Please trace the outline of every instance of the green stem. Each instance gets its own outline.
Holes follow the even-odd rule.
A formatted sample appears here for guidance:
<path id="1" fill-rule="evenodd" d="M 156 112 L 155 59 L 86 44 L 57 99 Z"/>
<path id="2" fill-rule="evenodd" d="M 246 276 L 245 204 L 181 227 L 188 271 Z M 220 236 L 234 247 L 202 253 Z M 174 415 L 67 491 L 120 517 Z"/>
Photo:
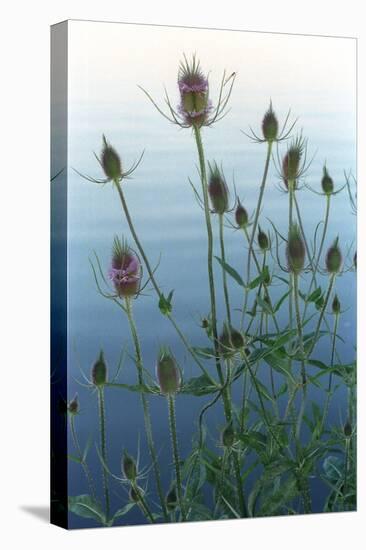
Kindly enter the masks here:
<path id="1" fill-rule="evenodd" d="M 234 452 L 232 455 L 233 462 L 237 488 L 239 502 L 239 506 L 241 514 L 241 517 L 248 517 L 248 512 L 247 507 L 244 496 L 243 490 L 243 486 L 241 476 L 239 460 L 238 455 Z"/>
<path id="2" fill-rule="evenodd" d="M 134 481 L 133 483 L 132 481 L 131 485 L 138 499 L 141 510 L 145 516 L 149 519 L 150 523 L 155 523 L 155 521 L 141 490 Z"/>
<path id="3" fill-rule="evenodd" d="M 299 441 L 300 437 L 302 423 L 305 410 L 307 393 L 307 385 L 306 366 L 304 345 L 303 336 L 302 323 L 299 304 L 298 274 L 294 273 L 292 278 L 293 280 L 294 298 L 296 319 L 298 335 L 300 352 L 301 358 L 301 383 L 303 391 L 302 394 L 302 399 L 300 411 L 298 418 L 296 430 L 296 437 Z"/>
<path id="4" fill-rule="evenodd" d="M 183 502 L 182 483 L 178 445 L 176 427 L 175 400 L 175 395 L 169 394 L 167 398 L 168 404 L 169 419 L 171 439 L 176 478 L 177 495 L 179 506 L 181 511 L 182 521 L 186 521 L 185 507 Z"/>
<path id="5" fill-rule="evenodd" d="M 212 330 L 214 343 L 216 367 L 220 382 L 223 387 L 224 379 L 220 358 L 220 352 L 218 339 L 216 305 L 215 289 L 213 269 L 213 236 L 210 213 L 209 202 L 207 178 L 205 158 L 200 129 L 198 126 L 193 126 L 199 160 L 201 185 L 202 189 L 207 235 L 208 248 L 207 253 L 207 265 L 211 307 L 211 312 Z M 231 406 L 227 391 L 222 394 L 223 398 L 225 415 L 228 421 L 230 418 Z"/>
<path id="6" fill-rule="evenodd" d="M 164 518 L 167 522 L 169 519 L 169 515 L 166 507 L 164 495 L 161 482 L 161 478 L 153 436 L 151 420 L 147 396 L 142 391 L 140 395 L 143 411 L 146 437 L 147 439 L 149 451 L 153 464 L 156 486 Z M 133 316 L 131 298 L 125 298 L 127 316 L 129 323 L 135 350 L 135 354 L 139 385 L 144 386 L 143 363 L 140 343 L 135 322 Z"/>
<path id="7" fill-rule="evenodd" d="M 83 456 L 76 433 L 75 427 L 74 416 L 73 414 L 70 414 L 70 426 L 72 438 L 75 448 L 78 454 L 79 459 L 85 474 L 89 488 L 89 489 L 94 500 L 96 500 L 96 494 L 93 479 L 91 473 L 87 464 Z"/>
<path id="8" fill-rule="evenodd" d="M 229 327 L 231 327 L 231 315 L 229 297 L 227 282 L 227 276 L 226 271 L 223 266 L 222 270 L 223 284 L 226 311 Z M 224 232 L 223 215 L 219 215 L 219 231 L 220 239 L 221 259 L 224 265 L 226 262 L 224 242 Z"/>
<path id="9" fill-rule="evenodd" d="M 107 465 L 106 433 L 105 409 L 104 394 L 104 388 L 101 386 L 97 388 L 98 390 L 98 397 L 99 417 L 100 427 L 101 449 L 101 453 L 103 461 L 103 482 L 105 502 L 106 512 L 105 510 L 106 519 L 107 523 L 109 518 L 110 512 L 110 504 L 109 487 L 108 478 L 105 466 Z"/>
<path id="10" fill-rule="evenodd" d="M 307 353 L 307 357 L 311 357 L 310 356 L 316 344 L 318 337 L 320 329 L 329 300 L 333 287 L 336 275 L 337 274 L 331 274 L 327 292 L 324 301 L 323 306 L 320 313 L 317 325 L 315 331 L 313 340 L 311 345 L 310 348 Z"/>
<path id="11" fill-rule="evenodd" d="M 254 239 L 258 224 L 259 217 L 267 178 L 271 156 L 272 148 L 272 143 L 270 140 L 267 145 L 267 151 L 265 164 L 257 205 L 252 229 L 250 239 L 248 252 L 247 267 L 247 287 L 249 283 L 250 279 L 251 257 L 254 251 L 253 248 Z M 242 312 L 241 326 L 243 327 L 245 314 L 247 308 L 248 292 L 248 288 L 246 289 L 244 299 L 244 304 Z"/>
<path id="12" fill-rule="evenodd" d="M 117 190 L 128 225 L 137 248 L 142 258 L 154 289 L 160 300 L 162 294 L 155 277 L 154 272 L 145 253 L 144 249 L 138 237 L 127 205 L 120 182 L 117 179 L 114 183 Z M 174 318 L 170 312 L 165 314 L 173 326 L 184 345 L 202 372 L 209 378 L 213 385 L 216 385 L 216 382 L 211 376 L 196 355 L 185 336 L 177 324 Z"/>
<path id="13" fill-rule="evenodd" d="M 330 405 L 331 396 L 332 388 L 333 374 L 331 371 L 329 374 L 328 384 L 327 397 L 326 401 L 322 420 L 321 431 L 323 430 L 326 423 Z M 336 346 L 337 331 L 338 327 L 339 314 L 337 312 L 335 315 L 332 339 L 331 360 L 330 365 L 331 369 L 334 365 L 334 362 Z"/>

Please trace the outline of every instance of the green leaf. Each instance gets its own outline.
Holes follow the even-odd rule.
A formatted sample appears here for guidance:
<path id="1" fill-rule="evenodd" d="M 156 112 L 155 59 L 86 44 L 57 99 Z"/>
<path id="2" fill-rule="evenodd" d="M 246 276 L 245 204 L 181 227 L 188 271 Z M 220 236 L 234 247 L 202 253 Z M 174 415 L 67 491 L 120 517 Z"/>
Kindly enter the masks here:
<path id="1" fill-rule="evenodd" d="M 203 347 L 192 347 L 193 351 L 198 355 L 206 359 L 210 359 L 215 358 L 215 352 L 213 348 Z"/>
<path id="2" fill-rule="evenodd" d="M 68 507 L 70 511 L 83 518 L 92 519 L 101 524 L 105 525 L 106 523 L 105 515 L 100 506 L 91 496 L 87 494 L 75 496 L 68 496 Z"/>
<path id="3" fill-rule="evenodd" d="M 125 506 L 118 510 L 116 512 L 108 523 L 109 526 L 112 526 L 116 519 L 125 515 L 135 506 L 135 503 L 131 502 L 132 503 L 127 503 Z"/>
<path id="4" fill-rule="evenodd" d="M 279 310 L 281 306 L 289 295 L 290 295 L 290 291 L 288 291 L 284 293 L 283 296 L 279 299 L 274 308 L 274 313 L 275 313 Z"/>
<path id="5" fill-rule="evenodd" d="M 213 385 L 209 377 L 204 374 L 203 375 L 189 379 L 183 386 L 181 390 L 181 393 L 189 394 L 197 396 L 205 395 L 217 392 L 219 389 L 218 387 Z"/>
<path id="6" fill-rule="evenodd" d="M 341 457 L 333 456 L 328 456 L 323 463 L 323 468 L 326 478 L 332 483 L 336 483 L 344 478 L 344 462 Z"/>
<path id="7" fill-rule="evenodd" d="M 159 303 L 159 308 L 161 312 L 165 315 L 171 313 L 172 309 L 172 305 L 171 303 L 174 291 L 173 289 L 169 294 L 167 298 L 165 297 L 163 293 L 160 294 Z"/>
<path id="8" fill-rule="evenodd" d="M 258 276 L 250 282 L 247 286 L 249 290 L 255 289 L 259 284 L 263 282 L 263 277 L 261 273 L 259 276 Z"/>
<path id="9" fill-rule="evenodd" d="M 70 454 L 67 455 L 68 459 L 80 464 L 83 464 L 83 461 L 78 457 L 74 455 Z"/>
<path id="10" fill-rule="evenodd" d="M 216 260 L 220 263 L 221 267 L 236 281 L 240 286 L 245 287 L 243 280 L 237 271 L 231 266 L 225 262 L 222 261 L 219 257 L 215 256 Z"/>
<path id="11" fill-rule="evenodd" d="M 273 313 L 269 304 L 264 300 L 262 298 L 259 294 L 257 297 L 257 301 L 260 306 L 263 310 L 264 312 L 270 315 Z"/>
<path id="12" fill-rule="evenodd" d="M 148 393 L 153 394 L 160 393 L 160 389 L 157 385 L 151 386 L 145 385 L 147 384 L 137 385 L 132 385 L 121 383 L 116 383 L 110 382 L 105 384 L 106 387 L 110 387 L 126 389 L 133 392 L 142 393 Z"/>

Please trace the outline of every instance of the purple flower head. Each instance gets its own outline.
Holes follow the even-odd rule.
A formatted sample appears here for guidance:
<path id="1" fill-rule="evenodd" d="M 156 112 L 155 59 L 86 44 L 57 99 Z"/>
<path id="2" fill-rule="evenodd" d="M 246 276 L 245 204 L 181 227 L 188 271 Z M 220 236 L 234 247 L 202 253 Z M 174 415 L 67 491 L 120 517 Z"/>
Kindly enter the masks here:
<path id="1" fill-rule="evenodd" d="M 112 264 L 108 272 L 109 278 L 113 283 L 117 292 L 120 297 L 127 297 L 136 295 L 139 291 L 141 278 L 141 265 L 137 256 L 128 246 L 125 242 L 121 242 L 119 238 L 115 236 L 113 247 L 112 260 Z"/>
<path id="2" fill-rule="evenodd" d="M 190 63 L 185 56 L 184 61 L 181 63 L 178 76 L 178 86 L 180 94 L 180 103 L 177 108 L 178 112 L 181 116 L 186 124 L 191 125 L 202 126 L 205 122 L 209 113 L 212 111 L 212 104 L 208 97 L 209 91 L 208 79 L 205 77 L 194 54 Z"/>

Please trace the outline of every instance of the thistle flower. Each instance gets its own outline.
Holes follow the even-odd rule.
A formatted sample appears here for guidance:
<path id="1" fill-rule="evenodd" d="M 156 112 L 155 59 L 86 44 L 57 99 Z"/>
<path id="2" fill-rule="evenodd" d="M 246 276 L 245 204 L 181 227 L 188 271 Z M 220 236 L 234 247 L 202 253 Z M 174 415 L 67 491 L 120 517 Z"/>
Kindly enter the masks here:
<path id="1" fill-rule="evenodd" d="M 121 466 L 122 472 L 127 480 L 133 482 L 136 480 L 137 476 L 137 469 L 136 464 L 133 458 L 125 451 L 124 451 L 121 463 Z"/>
<path id="2" fill-rule="evenodd" d="M 232 422 L 229 422 L 222 432 L 221 437 L 221 441 L 223 446 L 227 448 L 229 448 L 233 446 L 235 442 L 235 433 L 234 431 Z"/>
<path id="3" fill-rule="evenodd" d="M 270 105 L 264 116 L 262 123 L 262 131 L 265 141 L 270 142 L 276 141 L 278 134 L 278 121 L 276 116 L 272 108 L 272 102 L 270 102 Z"/>
<path id="4" fill-rule="evenodd" d="M 287 257 L 288 269 L 295 274 L 299 274 L 303 270 L 304 266 L 305 258 L 305 246 L 302 238 L 301 233 L 297 224 L 293 224 L 290 229 L 288 239 L 286 253 Z"/>
<path id="5" fill-rule="evenodd" d="M 227 185 L 224 176 L 222 172 L 218 167 L 216 163 L 214 163 L 213 166 L 209 165 L 209 174 L 208 191 L 210 198 L 212 206 L 214 212 L 222 215 L 229 210 L 229 194 Z"/>
<path id="6" fill-rule="evenodd" d="M 341 305 L 338 297 L 336 293 L 335 295 L 332 304 L 332 313 L 336 315 L 340 313 L 341 309 Z"/>
<path id="7" fill-rule="evenodd" d="M 119 238 L 115 237 L 113 245 L 112 258 L 111 266 L 109 270 L 108 275 L 114 286 L 119 297 L 129 297 L 134 296 L 139 293 L 141 278 L 141 265 L 138 257 L 129 247 L 125 241 L 121 242 Z"/>
<path id="8" fill-rule="evenodd" d="M 328 250 L 326 256 L 326 267 L 327 271 L 331 274 L 335 274 L 339 272 L 341 268 L 342 262 L 342 255 L 338 243 L 338 236 L 334 242 L 332 246 Z"/>
<path id="9" fill-rule="evenodd" d="M 100 163 L 109 182 L 110 181 L 116 181 L 121 179 L 123 173 L 122 168 L 121 161 L 119 156 L 115 149 L 108 143 L 105 136 L 103 134 L 103 147 L 101 153 L 100 159 Z"/>
<path id="10" fill-rule="evenodd" d="M 178 106 L 178 112 L 182 117 L 188 126 L 196 126 L 200 127 L 204 125 L 210 112 L 212 111 L 212 104 L 209 98 L 209 91 L 208 80 L 202 71 L 199 62 L 194 55 L 190 63 L 185 56 L 183 62 L 181 62 L 178 75 L 178 84 L 180 95 L 180 103 Z"/>
<path id="11" fill-rule="evenodd" d="M 96 386 L 102 386 L 106 383 L 107 379 L 107 367 L 104 358 L 104 354 L 102 350 L 101 350 L 97 361 L 93 364 L 91 372 L 91 377 L 92 383 Z"/>
<path id="12" fill-rule="evenodd" d="M 175 486 L 173 486 L 169 491 L 166 496 L 165 500 L 166 502 L 166 506 L 169 512 L 170 512 L 174 511 L 178 504 L 177 494 Z"/>
<path id="13" fill-rule="evenodd" d="M 162 348 L 159 355 L 156 367 L 156 374 L 160 388 L 161 393 L 164 395 L 169 395 L 177 393 L 179 391 L 181 384 L 181 378 L 180 371 L 178 367 L 175 359 L 171 353 L 167 348 Z"/>
<path id="14" fill-rule="evenodd" d="M 307 168 L 306 161 L 306 155 L 307 143 L 300 133 L 292 142 L 285 155 L 282 160 L 282 165 L 281 176 L 288 190 L 289 181 L 296 182 L 303 175 Z"/>
<path id="15" fill-rule="evenodd" d="M 323 171 L 323 176 L 321 182 L 322 189 L 325 195 L 331 195 L 334 191 L 334 184 L 332 179 L 329 175 L 329 174 L 325 165 L 324 164 Z"/>
<path id="16" fill-rule="evenodd" d="M 238 198 L 237 205 L 235 212 L 235 219 L 236 223 L 239 228 L 245 228 L 248 224 L 248 214 L 246 210 L 242 205 L 239 199 Z"/>
<path id="17" fill-rule="evenodd" d="M 267 234 L 264 232 L 262 230 L 260 226 L 258 226 L 258 233 L 257 237 L 258 243 L 259 246 L 262 251 L 265 251 L 269 249 L 269 240 Z"/>
<path id="18" fill-rule="evenodd" d="M 73 399 L 69 402 L 68 407 L 68 412 L 71 414 L 76 415 L 79 411 L 79 405 L 78 394 L 76 393 Z"/>

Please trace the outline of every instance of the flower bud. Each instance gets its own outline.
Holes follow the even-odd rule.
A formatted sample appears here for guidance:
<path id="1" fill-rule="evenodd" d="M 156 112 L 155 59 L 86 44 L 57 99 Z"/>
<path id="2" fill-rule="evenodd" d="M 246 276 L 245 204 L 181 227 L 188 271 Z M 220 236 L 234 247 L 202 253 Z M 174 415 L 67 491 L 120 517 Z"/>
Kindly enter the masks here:
<path id="1" fill-rule="evenodd" d="M 237 350 L 243 348 L 244 346 L 244 339 L 242 334 L 237 330 L 232 327 L 230 329 L 230 336 L 233 347 Z"/>
<path id="2" fill-rule="evenodd" d="M 343 430 L 344 434 L 347 438 L 351 436 L 352 434 L 352 426 L 349 420 L 348 419 L 344 426 Z"/>
<path id="3" fill-rule="evenodd" d="M 237 209 L 236 207 L 235 214 L 235 219 L 236 223 L 239 228 L 245 228 L 248 224 L 248 214 L 246 210 L 242 205 L 238 199 Z"/>
<path id="4" fill-rule="evenodd" d="M 178 78 L 178 84 L 180 95 L 180 103 L 178 106 L 178 111 L 187 125 L 200 127 L 205 123 L 212 108 L 208 95 L 209 90 L 208 79 L 205 77 L 195 56 L 193 56 L 191 62 L 186 59 L 181 63 Z"/>
<path id="5" fill-rule="evenodd" d="M 341 309 L 341 305 L 339 300 L 337 294 L 335 294 L 332 304 L 332 311 L 335 315 L 340 313 Z"/>
<path id="6" fill-rule="evenodd" d="M 68 406 L 68 410 L 70 414 L 77 414 L 79 411 L 79 405 L 78 394 L 76 393 L 73 399 L 69 402 Z"/>
<path id="7" fill-rule="evenodd" d="M 229 448 L 233 446 L 235 442 L 235 434 L 232 423 L 231 421 L 224 429 L 222 432 L 221 436 L 222 444 L 223 446 Z"/>
<path id="8" fill-rule="evenodd" d="M 323 176 L 321 182 L 322 189 L 325 194 L 328 195 L 332 194 L 334 190 L 334 186 L 332 178 L 330 177 L 328 172 L 326 166 L 324 166 L 323 171 Z"/>
<path id="9" fill-rule="evenodd" d="M 168 349 L 162 349 L 160 352 L 156 368 L 156 373 L 161 393 L 165 395 L 169 395 L 177 393 L 179 391 L 181 384 L 181 378 L 180 371 L 178 367 L 175 359 L 172 355 Z"/>
<path id="10" fill-rule="evenodd" d="M 91 377 L 92 383 L 96 386 L 102 386 L 106 383 L 107 377 L 107 367 L 104 358 L 104 354 L 101 349 L 99 357 L 92 367 L 91 373 Z"/>
<path id="11" fill-rule="evenodd" d="M 119 238 L 115 237 L 113 245 L 111 266 L 108 273 L 109 278 L 113 283 L 119 297 L 123 297 L 126 298 L 138 294 L 140 288 L 141 276 L 141 264 L 139 258 L 129 247 L 125 241 L 121 242 Z"/>
<path id="12" fill-rule="evenodd" d="M 301 135 L 293 141 L 283 159 L 282 164 L 282 177 L 285 181 L 288 188 L 289 181 L 293 182 L 297 180 L 300 176 L 301 172 L 301 163 L 303 155 L 304 150 L 306 143 Z"/>
<path id="13" fill-rule="evenodd" d="M 210 170 L 208 186 L 208 191 L 213 209 L 215 213 L 222 215 L 229 210 L 229 194 L 228 189 L 223 173 L 219 169 L 215 162 L 212 168 L 210 165 Z"/>
<path id="14" fill-rule="evenodd" d="M 124 451 L 121 463 L 122 471 L 122 472 L 127 480 L 134 482 L 136 479 L 137 475 L 137 471 L 136 464 L 133 458 L 125 451 Z"/>
<path id="15" fill-rule="evenodd" d="M 257 235 L 258 244 L 261 250 L 264 251 L 268 250 L 269 248 L 269 240 L 267 234 L 261 230 L 260 226 L 259 225 L 258 232 L 258 237 Z"/>
<path id="16" fill-rule="evenodd" d="M 169 491 L 166 496 L 166 506 L 169 512 L 172 512 L 177 507 L 178 503 L 176 489 L 174 485 Z"/>
<path id="17" fill-rule="evenodd" d="M 122 169 L 120 157 L 113 147 L 109 144 L 103 135 L 103 149 L 102 149 L 100 162 L 107 178 L 114 181 L 122 179 Z"/>
<path id="18" fill-rule="evenodd" d="M 340 249 L 338 245 L 338 237 L 334 242 L 332 246 L 328 250 L 326 256 L 326 268 L 329 274 L 335 274 L 339 272 L 341 268 L 342 262 L 342 255 Z"/>
<path id="19" fill-rule="evenodd" d="M 207 318 L 203 318 L 201 321 L 201 326 L 204 330 L 205 329 L 209 328 L 210 324 L 208 319 Z"/>
<path id="20" fill-rule="evenodd" d="M 288 269 L 295 274 L 299 274 L 303 270 L 305 259 L 305 247 L 299 228 L 297 224 L 293 224 L 290 229 L 288 239 L 287 247 L 286 252 L 288 265 Z"/>
<path id="21" fill-rule="evenodd" d="M 272 101 L 269 108 L 265 114 L 262 123 L 262 130 L 264 138 L 267 142 L 272 142 L 276 140 L 278 133 L 278 121 L 274 112 L 272 108 Z"/>
<path id="22" fill-rule="evenodd" d="M 227 327 L 229 326 L 224 322 L 222 334 L 219 338 L 220 349 L 222 356 L 228 356 L 232 355 L 235 351 L 243 348 L 245 344 L 244 339 L 241 333 L 237 330 L 232 327 Z"/>

